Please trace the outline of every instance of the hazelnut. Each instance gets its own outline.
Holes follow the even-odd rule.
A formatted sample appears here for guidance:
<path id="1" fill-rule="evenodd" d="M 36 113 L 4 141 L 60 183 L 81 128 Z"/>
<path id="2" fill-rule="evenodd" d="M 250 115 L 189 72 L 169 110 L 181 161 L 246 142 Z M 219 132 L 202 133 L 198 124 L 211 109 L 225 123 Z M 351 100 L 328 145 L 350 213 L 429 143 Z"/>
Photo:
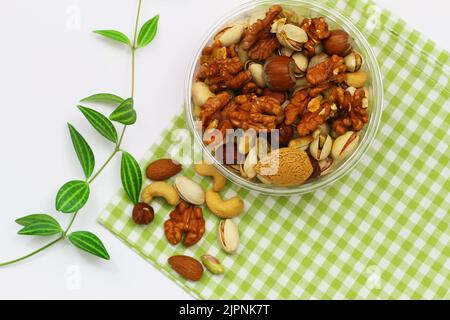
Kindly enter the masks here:
<path id="1" fill-rule="evenodd" d="M 133 211 L 132 216 L 135 223 L 139 225 L 147 225 L 149 224 L 153 221 L 154 217 L 154 212 L 153 208 L 149 205 L 145 203 L 137 203 L 134 208 Z"/>
<path id="2" fill-rule="evenodd" d="M 352 46 L 350 42 L 350 37 L 348 33 L 341 29 L 331 31 L 329 38 L 323 40 L 323 44 L 324 50 L 327 54 L 332 55 L 336 54 L 342 57 L 348 56 L 352 50 Z"/>
<path id="3" fill-rule="evenodd" d="M 271 90 L 278 91 L 287 91 L 291 89 L 295 86 L 296 82 L 295 73 L 295 61 L 291 57 L 283 56 L 273 56 L 267 60 L 264 66 L 264 74 L 265 80 L 268 86 Z"/>
<path id="4" fill-rule="evenodd" d="M 284 124 L 282 124 L 279 129 L 275 130 L 276 134 L 278 134 L 277 139 L 274 139 L 276 140 L 271 142 L 278 142 L 279 148 L 287 147 L 292 139 L 294 132 L 294 130 L 292 126 Z M 271 139 L 273 138 L 272 136 Z"/>

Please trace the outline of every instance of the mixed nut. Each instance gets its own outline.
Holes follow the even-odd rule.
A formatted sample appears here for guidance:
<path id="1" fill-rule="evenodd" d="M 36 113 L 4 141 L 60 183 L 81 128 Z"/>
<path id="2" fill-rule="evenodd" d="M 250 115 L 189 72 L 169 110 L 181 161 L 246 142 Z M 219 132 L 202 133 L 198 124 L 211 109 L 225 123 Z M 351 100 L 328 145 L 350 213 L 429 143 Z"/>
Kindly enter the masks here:
<path id="1" fill-rule="evenodd" d="M 252 16 L 229 25 L 215 36 L 213 43 L 203 49 L 192 91 L 194 114 L 199 118 L 204 142 L 218 160 L 246 179 L 274 185 L 291 186 L 305 183 L 329 173 L 355 150 L 359 142 L 359 133 L 369 121 L 369 92 L 366 86 L 370 77 L 364 68 L 364 58 L 355 49 L 350 35 L 343 29 L 330 30 L 326 17 L 303 17 L 293 9 L 273 4 L 264 15 Z"/>
<path id="2" fill-rule="evenodd" d="M 226 178 L 212 165 L 204 163 L 194 165 L 194 170 L 198 175 L 212 178 L 212 188 L 205 192 L 200 185 L 188 178 L 178 174 L 183 170 L 182 165 L 170 159 L 159 159 L 149 164 L 146 170 L 147 177 L 154 181 L 142 190 L 140 203 L 136 204 L 133 210 L 132 217 L 135 223 L 141 225 L 148 225 L 153 221 L 155 212 L 151 205 L 155 198 L 163 198 L 167 204 L 174 207 L 164 225 L 164 232 L 167 240 L 172 246 L 182 243 L 186 249 L 198 243 L 206 232 L 206 223 L 201 205 L 205 204 L 212 213 L 222 219 L 218 227 L 218 242 L 226 253 L 232 254 L 237 251 L 239 244 L 239 231 L 237 225 L 230 219 L 239 215 L 244 211 L 244 202 L 238 195 L 228 199 L 223 199 L 219 192 L 226 186 Z M 203 274 L 203 267 L 201 263 L 192 257 L 184 256 L 173 256 L 168 261 L 173 270 L 186 279 L 192 281 L 199 281 Z M 203 266 L 213 274 L 223 274 L 225 271 L 218 259 L 210 255 L 205 255 L 201 257 Z M 175 177 L 172 184 L 166 180 Z"/>

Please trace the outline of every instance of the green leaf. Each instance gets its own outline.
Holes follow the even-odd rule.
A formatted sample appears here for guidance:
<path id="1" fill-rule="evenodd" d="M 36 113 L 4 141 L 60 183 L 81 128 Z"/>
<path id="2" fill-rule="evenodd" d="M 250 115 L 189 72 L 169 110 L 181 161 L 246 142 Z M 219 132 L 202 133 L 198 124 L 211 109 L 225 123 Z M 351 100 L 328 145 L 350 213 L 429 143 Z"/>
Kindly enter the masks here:
<path id="1" fill-rule="evenodd" d="M 30 224 L 26 226 L 17 233 L 20 235 L 25 235 L 46 236 L 50 236 L 55 235 L 62 232 L 62 228 L 61 227 L 57 221 L 53 219 L 54 220 L 47 220 L 35 221 Z"/>
<path id="2" fill-rule="evenodd" d="M 124 99 L 116 95 L 108 93 L 98 93 L 100 94 L 95 94 L 85 98 L 81 100 L 81 102 L 102 103 L 108 104 L 117 105 L 123 102 L 125 100 Z"/>
<path id="3" fill-rule="evenodd" d="M 134 108 L 134 102 L 133 98 L 129 98 L 122 102 L 115 111 L 113 111 L 109 118 L 110 120 L 115 121 L 121 123 L 125 125 L 131 125 L 135 123 L 137 118 L 136 112 Z"/>
<path id="4" fill-rule="evenodd" d="M 139 198 L 142 186 L 142 173 L 138 163 L 130 154 L 124 151 L 122 154 L 121 169 L 121 176 L 122 184 L 124 189 L 131 201 L 135 204 L 139 202 Z"/>
<path id="5" fill-rule="evenodd" d="M 95 158 L 91 148 L 86 141 L 76 129 L 70 124 L 68 124 L 69 129 L 73 145 L 85 175 L 86 179 L 90 178 L 93 172 L 95 165 Z"/>
<path id="6" fill-rule="evenodd" d="M 83 207 L 86 203 L 89 197 L 90 189 L 88 183 L 84 181 L 70 181 L 62 186 L 57 195 L 56 200 L 56 210 L 65 213 L 73 213 L 77 211 Z"/>
<path id="7" fill-rule="evenodd" d="M 92 109 L 81 106 L 77 106 L 80 110 L 95 129 L 102 135 L 107 139 L 114 143 L 118 143 L 118 137 L 117 132 L 114 126 L 109 119 L 100 113 Z"/>
<path id="8" fill-rule="evenodd" d="M 52 222 L 57 223 L 57 221 L 52 217 L 46 214 L 34 214 L 23 217 L 20 218 L 14 221 L 21 226 L 27 226 L 35 222 Z"/>
<path id="9" fill-rule="evenodd" d="M 113 30 L 97 30 L 92 32 L 103 36 L 110 39 L 129 45 L 131 45 L 131 42 L 129 38 L 123 33 L 119 31 Z"/>
<path id="10" fill-rule="evenodd" d="M 140 30 L 138 37 L 137 44 L 138 48 L 147 46 L 155 37 L 157 33 L 159 17 L 159 15 L 156 15 L 151 19 L 144 24 Z"/>
<path id="11" fill-rule="evenodd" d="M 111 259 L 105 247 L 99 238 L 94 234 L 90 232 L 84 231 L 78 231 L 70 234 L 68 236 L 69 241 L 75 246 L 82 250 L 106 260 Z"/>

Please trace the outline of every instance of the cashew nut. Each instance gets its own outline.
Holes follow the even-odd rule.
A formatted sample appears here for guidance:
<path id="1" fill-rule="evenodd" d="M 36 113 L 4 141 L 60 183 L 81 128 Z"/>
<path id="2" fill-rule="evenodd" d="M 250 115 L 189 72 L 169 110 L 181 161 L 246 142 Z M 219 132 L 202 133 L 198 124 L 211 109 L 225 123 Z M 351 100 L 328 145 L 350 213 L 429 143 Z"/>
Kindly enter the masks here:
<path id="1" fill-rule="evenodd" d="M 206 203 L 209 209 L 217 216 L 224 219 L 227 219 L 235 217 L 241 214 L 244 209 L 244 203 L 242 199 L 238 196 L 233 197 L 228 200 L 223 200 L 220 195 L 220 194 L 212 190 L 208 190 L 206 193 Z"/>
<path id="2" fill-rule="evenodd" d="M 150 203 L 154 197 L 163 197 L 169 205 L 176 206 L 180 201 L 179 195 L 176 189 L 171 185 L 166 182 L 154 182 L 148 186 L 144 189 L 141 196 L 141 200 L 146 203 L 150 204 Z"/>
<path id="3" fill-rule="evenodd" d="M 202 176 L 208 176 L 212 177 L 214 182 L 213 185 L 213 190 L 217 192 L 218 192 L 224 188 L 226 183 L 226 178 L 212 165 L 206 164 L 202 163 L 204 164 L 198 164 L 194 165 L 194 169 L 196 173 Z"/>

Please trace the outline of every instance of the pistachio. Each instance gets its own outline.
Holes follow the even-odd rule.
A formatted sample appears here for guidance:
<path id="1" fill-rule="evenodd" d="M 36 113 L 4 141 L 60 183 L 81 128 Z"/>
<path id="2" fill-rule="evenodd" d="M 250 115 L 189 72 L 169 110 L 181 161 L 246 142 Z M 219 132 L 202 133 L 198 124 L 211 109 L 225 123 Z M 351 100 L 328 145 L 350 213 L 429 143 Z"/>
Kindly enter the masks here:
<path id="1" fill-rule="evenodd" d="M 202 205 L 205 201 L 205 193 L 202 188 L 198 184 L 191 180 L 183 176 L 178 176 L 175 180 L 175 187 L 180 195 L 181 198 L 190 203 L 196 205 Z"/>
<path id="2" fill-rule="evenodd" d="M 333 144 L 332 139 L 329 135 L 318 135 L 310 145 L 310 153 L 312 157 L 319 161 L 326 159 L 329 155 Z"/>
<path id="3" fill-rule="evenodd" d="M 325 61 L 330 58 L 329 57 L 326 53 L 320 53 L 311 58 L 308 65 L 308 69 L 312 68 Z"/>
<path id="4" fill-rule="evenodd" d="M 236 252 L 239 245 L 239 231 L 237 225 L 230 219 L 225 219 L 220 222 L 219 227 L 218 233 L 219 241 L 221 245 L 225 252 L 232 254 Z"/>
<path id="5" fill-rule="evenodd" d="M 256 146 L 251 149 L 246 158 L 242 167 L 242 169 L 245 174 L 245 176 L 249 178 L 249 179 L 253 179 L 256 175 L 255 167 L 258 162 L 258 153 L 257 146 Z"/>
<path id="6" fill-rule="evenodd" d="M 295 53 L 292 57 L 294 60 L 296 66 L 295 71 L 298 74 L 304 74 L 306 71 L 308 67 L 308 58 L 304 55 L 301 53 Z"/>
<path id="7" fill-rule="evenodd" d="M 314 140 L 312 136 L 303 136 L 305 137 L 301 137 L 291 140 L 289 143 L 289 147 L 292 148 L 298 148 L 302 150 L 302 151 L 306 151 L 313 140 Z"/>
<path id="8" fill-rule="evenodd" d="M 289 48 L 283 47 L 279 49 L 279 55 L 282 56 L 286 56 L 291 57 L 295 51 Z"/>
<path id="9" fill-rule="evenodd" d="M 192 95 L 195 106 L 200 107 L 202 107 L 210 97 L 214 97 L 215 96 L 210 90 L 208 85 L 203 82 L 198 81 L 193 84 L 192 89 Z"/>
<path id="10" fill-rule="evenodd" d="M 289 48 L 295 51 L 301 51 L 304 43 L 308 41 L 308 37 L 305 31 L 301 28 L 295 25 L 291 24 L 286 24 L 279 28 L 277 33 L 277 37 L 282 46 Z"/>
<path id="11" fill-rule="evenodd" d="M 248 51 L 247 51 L 242 48 L 242 45 L 239 45 L 237 49 L 237 53 L 242 63 L 246 63 L 249 59 L 248 55 Z"/>
<path id="12" fill-rule="evenodd" d="M 363 60 L 362 55 L 355 51 L 354 51 L 347 55 L 344 59 L 347 71 L 352 72 L 354 72 L 359 71 L 363 63 Z"/>
<path id="13" fill-rule="evenodd" d="M 357 71 L 359 72 L 350 73 L 346 73 L 345 76 L 345 81 L 349 86 L 357 88 L 363 88 L 366 83 L 368 79 L 368 75 L 366 72 L 362 71 Z"/>
<path id="14" fill-rule="evenodd" d="M 251 72 L 253 80 L 256 84 L 257 86 L 261 88 L 265 88 L 267 86 L 264 77 L 264 69 L 263 65 L 256 63 L 251 63 L 248 69 Z"/>
<path id="15" fill-rule="evenodd" d="M 275 20 L 272 25 L 271 29 L 271 33 L 275 33 L 275 34 L 281 31 L 285 24 L 286 24 L 287 20 L 286 18 L 280 18 L 282 19 Z"/>
<path id="16" fill-rule="evenodd" d="M 245 29 L 245 26 L 241 24 L 236 24 L 232 26 L 225 29 L 217 36 L 217 40 L 221 41 L 222 46 L 227 47 L 231 45 L 239 43 L 242 37 L 243 33 Z"/>
<path id="17" fill-rule="evenodd" d="M 330 169 L 332 166 L 333 162 L 333 158 L 331 157 L 327 157 L 326 159 L 319 161 L 319 166 L 321 170 L 321 175 L 326 175 L 328 172 L 329 174 Z"/>
<path id="18" fill-rule="evenodd" d="M 356 148 L 359 142 L 359 138 L 358 134 L 352 131 L 349 131 L 342 135 L 336 138 L 333 144 L 331 154 L 334 160 L 336 161 L 344 158 L 351 154 Z"/>
<path id="19" fill-rule="evenodd" d="M 201 260 L 203 264 L 206 268 L 208 270 L 213 274 L 222 274 L 226 271 L 225 270 L 223 266 L 218 259 L 210 255 L 203 255 L 201 258 Z"/>

